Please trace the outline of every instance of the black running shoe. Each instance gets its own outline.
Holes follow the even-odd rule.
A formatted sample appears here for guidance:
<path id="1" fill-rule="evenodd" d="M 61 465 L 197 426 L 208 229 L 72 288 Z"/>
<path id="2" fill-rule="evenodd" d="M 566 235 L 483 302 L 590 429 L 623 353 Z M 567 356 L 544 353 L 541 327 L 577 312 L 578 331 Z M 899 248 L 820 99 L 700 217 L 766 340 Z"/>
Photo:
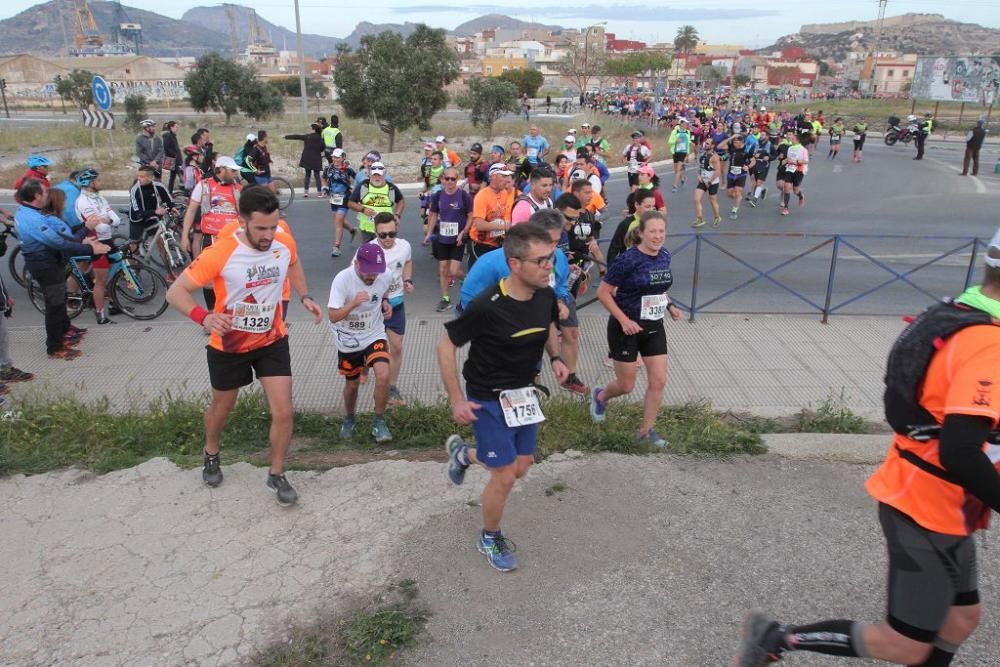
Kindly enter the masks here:
<path id="1" fill-rule="evenodd" d="M 210 487 L 217 487 L 223 482 L 223 474 L 220 465 L 220 454 L 211 455 L 206 452 L 204 455 L 203 470 L 203 481 Z"/>
<path id="2" fill-rule="evenodd" d="M 290 484 L 283 473 L 277 475 L 269 473 L 266 484 L 271 489 L 276 492 L 278 503 L 284 506 L 289 506 L 295 504 L 298 498 L 298 494 Z"/>
<path id="3" fill-rule="evenodd" d="M 739 651 L 734 661 L 734 667 L 762 667 L 781 660 L 781 652 L 780 641 L 783 631 L 779 623 L 766 613 L 760 610 L 752 610 L 745 616 L 742 632 L 742 639 Z"/>

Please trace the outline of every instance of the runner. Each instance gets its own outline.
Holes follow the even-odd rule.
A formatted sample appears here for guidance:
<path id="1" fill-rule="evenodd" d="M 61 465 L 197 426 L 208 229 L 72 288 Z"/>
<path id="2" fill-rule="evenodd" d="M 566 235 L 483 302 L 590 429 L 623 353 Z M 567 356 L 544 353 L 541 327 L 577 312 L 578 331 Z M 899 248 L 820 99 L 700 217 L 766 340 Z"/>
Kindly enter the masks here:
<path id="1" fill-rule="evenodd" d="M 837 117 L 833 122 L 829 130 L 830 140 L 830 148 L 828 154 L 828 160 L 834 160 L 839 155 L 840 147 L 845 130 L 842 118 Z"/>
<path id="2" fill-rule="evenodd" d="M 647 388 L 644 400 L 643 419 L 638 432 L 639 441 L 656 448 L 665 448 L 669 443 L 654 430 L 656 418 L 661 405 L 667 377 L 667 345 L 663 320 L 668 313 L 675 322 L 683 317 L 680 311 L 667 294 L 673 280 L 670 267 L 671 255 L 663 246 L 666 236 L 666 218 L 659 211 L 648 211 L 640 217 L 638 229 L 640 243 L 627 251 L 610 266 L 597 292 L 598 299 L 610 314 L 607 327 L 607 339 L 614 365 L 616 379 L 604 387 L 594 387 L 591 391 L 591 415 L 596 423 L 604 422 L 607 402 L 618 396 L 626 395 L 634 389 L 639 355 L 647 371 Z"/>
<path id="3" fill-rule="evenodd" d="M 377 213 L 385 212 L 393 214 L 397 221 L 401 220 L 406 203 L 403 194 L 395 184 L 387 180 L 386 167 L 382 162 L 373 162 L 368 170 L 368 180 L 356 184 L 348 202 L 349 209 L 358 212 L 358 226 L 361 232 L 363 244 L 375 239 L 375 232 L 373 219 Z"/>
<path id="4" fill-rule="evenodd" d="M 793 651 L 807 651 L 845 657 L 862 657 L 906 665 L 944 667 L 951 664 L 960 646 L 976 629 L 982 613 L 973 533 L 988 527 L 991 511 L 1000 512 L 1000 477 L 996 464 L 998 446 L 994 443 L 1000 403 L 1000 327 L 993 325 L 969 326 L 946 338 L 932 357 L 919 389 L 919 407 L 929 413 L 941 430 L 932 438 L 920 441 L 896 433 L 886 459 L 866 483 L 866 490 L 879 502 L 878 515 L 888 547 L 888 601 L 885 621 L 876 624 L 840 619 L 802 625 L 781 625 L 761 610 L 750 612 L 745 621 L 736 667 L 762 667 Z M 1000 230 L 996 231 L 982 260 L 986 266 L 983 284 L 969 289 L 956 300 L 969 308 L 983 311 L 1000 320 Z M 982 664 L 993 664 L 993 659 L 984 655 Z"/>
<path id="5" fill-rule="evenodd" d="M 345 228 L 353 242 L 357 234 L 357 229 L 346 222 L 346 217 L 348 210 L 348 199 L 353 190 L 356 173 L 350 165 L 342 148 L 335 148 L 327 154 L 329 163 L 323 174 L 324 184 L 323 194 L 328 195 L 333 216 L 334 234 L 334 245 L 329 256 L 338 258 L 341 254 L 341 244 Z"/>
<path id="6" fill-rule="evenodd" d="M 656 175 L 655 170 L 649 163 L 640 167 L 638 173 L 638 186 L 636 192 L 641 191 L 651 191 L 654 195 L 655 205 L 655 209 L 665 214 L 667 211 L 666 203 L 659 188 L 660 184 L 660 178 Z"/>
<path id="7" fill-rule="evenodd" d="M 606 162 L 610 153 L 610 145 L 607 139 L 602 137 L 602 128 L 598 125 L 594 125 L 591 129 L 591 139 L 590 143 L 591 153 L 595 159 L 601 162 L 602 164 Z"/>
<path id="8" fill-rule="evenodd" d="M 717 197 L 722 169 L 721 159 L 715 149 L 714 141 L 709 135 L 704 141 L 702 154 L 699 159 L 698 183 L 694 193 L 694 204 L 696 216 L 696 220 L 691 226 L 696 229 L 706 225 L 703 215 L 703 209 L 702 200 L 706 192 L 709 197 L 709 201 L 714 214 L 713 225 L 718 226 L 721 222 L 720 208 Z"/>
<path id="9" fill-rule="evenodd" d="M 677 192 L 678 188 L 683 186 L 686 181 L 686 177 L 684 173 L 684 168 L 692 140 L 688 119 L 682 117 L 673 129 L 668 141 L 669 152 L 672 153 L 674 176 L 672 192 Z"/>
<path id="10" fill-rule="evenodd" d="M 770 167 L 770 163 L 774 149 L 770 137 L 763 133 L 760 138 L 760 142 L 755 157 L 755 163 L 751 172 L 754 179 L 754 186 L 753 193 L 747 192 L 747 199 L 750 206 L 756 208 L 759 202 L 763 200 L 766 196 L 767 191 L 766 182 Z"/>
<path id="11" fill-rule="evenodd" d="M 783 200 L 784 184 L 787 174 L 785 168 L 787 157 L 787 152 L 795 138 L 795 129 L 789 129 L 782 137 L 780 141 L 773 145 L 774 156 L 771 160 L 776 162 L 776 188 L 779 194 L 779 208 L 782 207 Z"/>
<path id="12" fill-rule="evenodd" d="M 523 144 L 528 162 L 532 168 L 537 167 L 540 163 L 544 162 L 545 156 L 550 152 L 550 145 L 546 138 L 540 134 L 538 127 L 533 125 L 529 130 L 529 135 L 524 137 Z"/>
<path id="13" fill-rule="evenodd" d="M 642 132 L 638 131 L 634 131 L 631 135 L 632 142 L 623 150 L 622 154 L 623 162 L 627 165 L 628 183 L 632 192 L 636 190 L 638 186 L 638 176 L 639 168 L 647 163 L 651 157 L 651 151 L 642 141 L 644 136 Z"/>
<path id="14" fill-rule="evenodd" d="M 236 402 L 240 388 L 250 384 L 256 375 L 267 398 L 272 418 L 270 430 L 271 460 L 266 485 L 276 493 L 278 502 L 284 505 L 294 504 L 299 496 L 284 475 L 285 456 L 291 440 L 293 421 L 291 364 L 285 323 L 278 310 L 286 277 L 299 295 L 302 304 L 318 324 L 323 313 L 308 293 L 304 271 L 298 260 L 296 244 L 290 235 L 278 232 L 279 209 L 277 197 L 265 187 L 247 188 L 239 200 L 240 231 L 231 235 L 221 236 L 190 265 L 167 291 L 168 303 L 199 325 L 211 329 L 207 358 L 213 397 L 204 417 L 205 437 L 203 481 L 212 488 L 223 482 L 219 450 L 221 436 L 228 416 Z M 218 299 L 211 313 L 195 303 L 192 292 L 212 283 Z"/>
<path id="15" fill-rule="evenodd" d="M 391 282 L 391 275 L 387 270 L 383 248 L 377 243 L 365 243 L 359 248 L 352 265 L 339 272 L 332 281 L 328 305 L 330 326 L 338 353 L 339 374 L 345 378 L 343 393 L 345 416 L 339 435 L 341 440 L 348 440 L 354 437 L 357 400 L 361 375 L 368 367 L 375 373 L 373 435 L 377 443 L 389 442 L 393 439 L 384 417 L 389 395 L 389 370 L 390 357 L 384 319 L 392 317 L 392 308 L 386 296 Z"/>
<path id="16" fill-rule="evenodd" d="M 527 222 L 536 211 L 553 207 L 551 196 L 553 188 L 553 171 L 546 165 L 542 165 L 532 170 L 530 177 L 530 189 L 527 194 L 518 198 L 513 207 L 511 217 L 511 226 Z"/>
<path id="17" fill-rule="evenodd" d="M 653 192 L 648 190 L 638 190 L 627 197 L 627 215 L 618 225 L 609 243 L 607 254 L 607 261 L 610 266 L 619 256 L 634 245 L 638 238 L 635 232 L 639 225 L 640 218 L 646 211 L 655 211 L 655 197 Z"/>
<path id="18" fill-rule="evenodd" d="M 457 153 L 447 147 L 447 141 L 445 136 L 440 135 L 435 138 L 435 148 L 442 153 L 444 166 L 449 167 L 459 167 L 461 160 Z M 378 160 L 381 160 L 381 156 L 378 156 Z"/>
<path id="19" fill-rule="evenodd" d="M 740 205 L 748 173 L 755 167 L 756 161 L 753 153 L 748 153 L 742 135 L 737 134 L 721 143 L 720 147 L 728 150 L 727 193 L 733 205 L 728 218 L 734 220 L 738 219 Z"/>
<path id="20" fill-rule="evenodd" d="M 489 169 L 489 184 L 476 195 L 473 205 L 473 219 L 469 234 L 471 244 L 468 265 L 470 272 L 479 256 L 501 247 L 505 234 L 510 228 L 512 210 L 516 194 L 509 186 L 513 172 L 503 163 L 495 163 Z"/>
<path id="21" fill-rule="evenodd" d="M 549 354 L 553 372 L 561 384 L 569 373 L 560 356 L 560 344 L 556 324 L 558 318 L 555 295 L 549 284 L 556 249 L 548 231 L 530 223 L 511 229 L 503 250 L 510 275 L 476 297 L 460 317 L 445 324 L 446 332 L 437 345 L 438 361 L 455 422 L 472 427 L 476 440 L 475 451 L 457 435 L 450 436 L 445 444 L 449 455 L 448 477 L 455 484 L 462 484 L 469 465 L 480 463 L 490 472 L 490 479 L 481 496 L 483 527 L 476 546 L 494 569 L 508 572 L 519 567 L 513 544 L 500 529 L 506 501 L 516 480 L 524 477 L 532 464 L 537 441 L 537 424 L 544 419 L 532 381 L 541 362 L 543 349 Z M 472 343 L 463 371 L 467 391 L 463 394 L 458 376 L 456 356 L 457 348 Z"/>
<path id="22" fill-rule="evenodd" d="M 853 126 L 852 130 L 854 137 L 853 141 L 854 145 L 853 161 L 857 163 L 862 162 L 863 154 L 863 146 L 866 138 L 867 128 L 868 127 L 863 116 L 858 119 L 860 120 Z"/>
<path id="23" fill-rule="evenodd" d="M 470 158 L 464 169 L 465 176 L 468 193 L 474 197 L 480 189 L 483 182 L 482 173 L 485 165 L 482 159 L 483 146 L 479 143 L 474 143 L 470 148 Z"/>
<path id="24" fill-rule="evenodd" d="M 424 238 L 422 244 L 426 246 L 430 244 L 431 228 L 428 223 L 428 212 L 431 195 L 441 189 L 440 178 L 444 171 L 443 154 L 439 151 L 432 151 L 429 157 L 429 162 L 421 167 L 421 172 L 424 183 L 424 191 L 420 193 L 420 206 Z"/>
<path id="25" fill-rule="evenodd" d="M 451 306 L 449 289 L 461 277 L 461 264 L 464 253 L 464 242 L 468 227 L 471 223 L 473 207 L 472 197 L 466 192 L 458 187 L 458 171 L 453 168 L 447 168 L 442 176 L 443 189 L 431 196 L 430 220 L 433 231 L 432 255 L 439 263 L 439 280 L 442 296 L 437 308 L 437 312 L 446 312 Z"/>
<path id="26" fill-rule="evenodd" d="M 785 175 L 781 214 L 786 217 L 789 213 L 788 206 L 792 192 L 797 196 L 799 208 L 803 208 L 805 204 L 805 198 L 801 191 L 801 185 L 808 170 L 809 154 L 808 150 L 805 146 L 811 144 L 811 135 L 805 134 L 801 136 L 796 135 L 791 145 L 787 148 L 784 166 Z"/>

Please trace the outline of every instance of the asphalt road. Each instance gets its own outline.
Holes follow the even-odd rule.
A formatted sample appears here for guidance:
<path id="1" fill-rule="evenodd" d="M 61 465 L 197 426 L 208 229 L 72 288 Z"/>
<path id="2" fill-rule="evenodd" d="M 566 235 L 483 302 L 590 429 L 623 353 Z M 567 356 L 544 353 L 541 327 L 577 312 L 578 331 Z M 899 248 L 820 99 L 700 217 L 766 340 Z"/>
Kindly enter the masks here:
<path id="1" fill-rule="evenodd" d="M 979 178 L 960 177 L 961 144 L 931 144 L 924 162 L 913 162 L 913 146 L 888 148 L 872 139 L 861 164 L 851 162 L 849 144 L 836 162 L 825 161 L 826 141 L 803 184 L 808 204 L 801 210 L 793 206 L 790 216 L 780 218 L 774 193 L 757 209 L 743 207 L 739 221 L 727 220 L 728 200 L 720 193 L 723 222 L 718 229 L 705 226 L 698 278 L 697 302 L 702 306 L 756 275 L 750 266 L 766 271 L 835 234 L 978 237 L 988 239 L 997 227 L 994 212 L 1000 197 L 1000 178 L 991 172 L 996 156 L 985 150 Z M 832 243 L 771 274 L 783 287 L 763 279 L 711 304 L 706 312 L 815 312 L 814 306 L 791 294 L 791 289 L 818 306 L 823 304 L 830 271 Z M 334 274 L 348 265 L 351 256 L 329 257 L 333 230 L 327 201 L 297 197 L 287 216 L 296 237 L 312 294 L 325 297 Z M 660 169 L 670 222 L 668 249 L 688 245 L 675 254 L 673 296 L 686 305 L 691 302 L 695 254 L 690 225 L 693 220 L 693 171 L 689 168 L 689 183 L 677 194 L 670 193 L 670 175 L 665 167 Z M 432 311 L 439 299 L 437 268 L 428 248 L 422 246 L 417 194 L 409 191 L 401 234 L 414 246 L 416 293 L 408 297 L 410 317 Z M 940 238 L 914 239 L 857 238 L 849 241 L 894 271 L 905 272 L 965 242 Z M 833 307 L 894 277 L 888 271 L 841 245 L 831 301 Z M 899 281 L 836 311 L 841 313 L 904 314 L 920 309 L 930 298 Z M 969 267 L 969 248 L 963 252 L 915 273 L 911 280 L 936 296 L 952 295 L 960 291 Z M 606 219 L 617 225 L 627 192 L 624 176 L 616 174 L 608 184 L 610 203 Z M 41 325 L 41 315 L 29 307 L 18 308 L 14 325 Z M 293 304 L 290 319 L 303 318 L 305 311 Z M 169 311 L 162 319 L 177 320 L 181 316 Z M 610 239 L 611 228 L 602 235 Z M 89 323 L 91 314 L 81 316 Z"/>

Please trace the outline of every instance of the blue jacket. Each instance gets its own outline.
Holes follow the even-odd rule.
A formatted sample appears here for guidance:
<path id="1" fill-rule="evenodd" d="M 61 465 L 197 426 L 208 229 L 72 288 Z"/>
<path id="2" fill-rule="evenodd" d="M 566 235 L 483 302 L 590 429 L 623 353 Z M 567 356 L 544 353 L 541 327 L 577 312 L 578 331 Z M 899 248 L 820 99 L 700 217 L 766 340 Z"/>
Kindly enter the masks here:
<path id="1" fill-rule="evenodd" d="M 85 256 L 89 257 L 93 255 L 91 245 L 80 243 L 84 230 L 74 234 L 66 222 L 56 217 L 45 215 L 39 210 L 27 205 L 22 205 L 15 211 L 15 224 L 21 248 L 26 264 L 38 266 L 45 265 L 61 265 L 69 256 Z"/>
<path id="2" fill-rule="evenodd" d="M 479 258 L 467 275 L 461 288 L 460 305 L 464 310 L 470 302 L 484 290 L 494 285 L 501 279 L 510 276 L 510 270 L 505 257 L 503 249 L 499 248 L 488 252 Z M 555 252 L 554 281 L 553 288 L 558 299 L 568 303 L 570 296 L 568 287 L 569 267 L 568 261 L 563 251 L 558 249 Z"/>
<path id="3" fill-rule="evenodd" d="M 54 186 L 54 187 L 63 191 L 66 195 L 66 205 L 62 217 L 69 225 L 72 230 L 79 230 L 83 225 L 83 221 L 80 220 L 76 213 L 76 202 L 81 193 L 81 189 L 69 180 L 65 180 Z"/>

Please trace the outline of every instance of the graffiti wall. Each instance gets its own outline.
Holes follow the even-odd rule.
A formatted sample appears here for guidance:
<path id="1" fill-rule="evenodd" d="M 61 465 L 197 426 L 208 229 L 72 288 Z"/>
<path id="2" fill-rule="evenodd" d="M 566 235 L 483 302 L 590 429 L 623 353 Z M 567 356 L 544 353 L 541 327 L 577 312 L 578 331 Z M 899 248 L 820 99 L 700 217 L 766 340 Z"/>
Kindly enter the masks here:
<path id="1" fill-rule="evenodd" d="M 182 80 L 148 80 L 146 81 L 109 81 L 112 92 L 114 102 L 119 105 L 128 95 L 139 94 L 150 100 L 178 100 L 188 98 L 188 93 Z M 58 99 L 55 90 L 55 83 L 9 83 L 7 91 L 8 97 L 25 100 L 41 100 Z"/>
<path id="2" fill-rule="evenodd" d="M 911 88 L 911 98 L 921 100 L 968 102 L 988 105 L 994 102 L 1000 82 L 1000 67 L 991 57 L 923 57 L 918 59 Z"/>

